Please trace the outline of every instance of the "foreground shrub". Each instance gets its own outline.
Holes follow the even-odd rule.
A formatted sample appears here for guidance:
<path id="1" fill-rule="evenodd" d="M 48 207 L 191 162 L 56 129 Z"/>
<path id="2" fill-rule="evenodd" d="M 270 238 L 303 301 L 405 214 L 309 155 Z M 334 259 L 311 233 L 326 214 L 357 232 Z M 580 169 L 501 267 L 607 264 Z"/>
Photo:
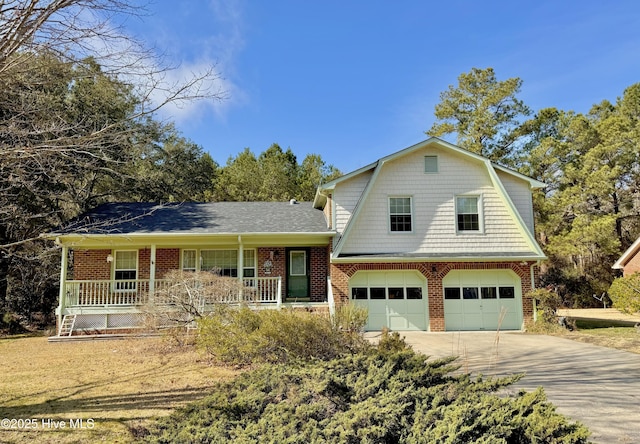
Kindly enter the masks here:
<path id="1" fill-rule="evenodd" d="M 329 361 L 316 361 L 310 364 L 268 365 L 243 374 L 234 381 L 218 385 L 212 395 L 160 421 L 153 429 L 146 441 L 157 443 L 217 443 L 230 442 L 253 443 L 439 443 L 586 443 L 589 430 L 577 423 L 570 423 L 548 403 L 542 390 L 509 396 L 497 392 L 518 380 L 520 376 L 484 380 L 480 378 L 473 380 L 467 375 L 453 375 L 453 358 L 425 362 L 426 357 L 411 350 L 395 335 L 388 335 L 381 341 L 382 347 Z"/>
<path id="2" fill-rule="evenodd" d="M 538 288 L 528 292 L 526 295 L 536 301 L 536 307 L 538 314 L 538 319 L 548 323 L 557 323 L 556 320 L 557 311 L 560 307 L 562 302 L 560 296 L 554 291 L 544 288 Z"/>
<path id="3" fill-rule="evenodd" d="M 559 319 L 557 315 L 557 309 L 562 305 L 562 300 L 558 293 L 546 288 L 539 288 L 528 292 L 527 296 L 535 300 L 537 317 L 536 321 L 526 321 L 526 330 L 531 333 L 546 334 L 557 334 L 565 332 L 568 329 L 572 330 L 576 327 L 565 319 Z"/>
<path id="4" fill-rule="evenodd" d="M 352 304 L 343 304 L 336 307 L 334 316 L 331 320 L 334 328 L 340 330 L 348 332 L 357 333 L 362 332 L 367 322 L 368 316 L 368 311 L 366 308 Z"/>
<path id="5" fill-rule="evenodd" d="M 5 313 L 0 311 L 0 335 L 7 334 L 13 335 L 14 334 L 22 333 L 27 331 L 20 322 L 19 318 L 16 314 L 8 312 Z"/>
<path id="6" fill-rule="evenodd" d="M 613 306 L 624 313 L 635 313 L 640 312 L 640 273 L 635 273 L 632 275 L 615 279 L 612 284 L 608 292 L 609 296 L 613 302 Z"/>
<path id="7" fill-rule="evenodd" d="M 252 310 L 246 307 L 238 308 L 221 305 L 211 314 L 198 320 L 198 345 L 213 357 L 217 362 L 242 366 L 258 363 L 283 363 L 298 359 L 308 360 L 313 359 L 328 360 L 345 353 L 351 353 L 367 346 L 360 332 L 362 325 L 358 326 L 354 316 L 346 315 L 332 319 L 328 315 L 286 309 L 282 310 Z"/>

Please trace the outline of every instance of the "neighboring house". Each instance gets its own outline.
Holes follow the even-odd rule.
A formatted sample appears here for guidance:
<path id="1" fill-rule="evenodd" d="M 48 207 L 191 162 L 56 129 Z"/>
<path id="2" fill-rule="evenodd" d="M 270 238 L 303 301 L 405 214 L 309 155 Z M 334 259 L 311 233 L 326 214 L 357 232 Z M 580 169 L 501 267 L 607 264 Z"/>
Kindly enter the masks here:
<path id="1" fill-rule="evenodd" d="M 256 294 L 259 307 L 332 307 L 334 303 L 355 303 L 369 309 L 368 329 L 375 330 L 387 326 L 394 330 L 472 330 L 521 329 L 525 320 L 533 317 L 533 301 L 525 295 L 534 285 L 539 262 L 546 258 L 533 236 L 532 190 L 545 185 L 437 138 L 431 138 L 318 187 L 314 203 L 231 202 L 174 204 L 162 206 L 151 204 L 107 204 L 93 210 L 60 232 L 48 234 L 63 247 L 60 302 L 57 312 L 63 334 L 70 334 L 72 330 L 99 331 L 131 328 L 141 321 L 141 306 L 152 299 L 168 270 L 178 269 L 189 271 L 217 269 L 223 275 L 237 277 Z"/>
<path id="2" fill-rule="evenodd" d="M 638 238 L 621 256 L 614 264 L 611 268 L 622 270 L 623 276 L 629 276 L 635 273 L 640 272 L 640 255 L 638 254 L 640 251 L 640 238 Z"/>

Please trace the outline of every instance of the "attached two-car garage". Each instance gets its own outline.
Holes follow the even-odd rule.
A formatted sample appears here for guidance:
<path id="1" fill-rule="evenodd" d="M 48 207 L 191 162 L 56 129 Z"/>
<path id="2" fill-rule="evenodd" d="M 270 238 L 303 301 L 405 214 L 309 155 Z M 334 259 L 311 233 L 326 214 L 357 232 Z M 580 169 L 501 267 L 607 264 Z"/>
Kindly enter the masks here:
<path id="1" fill-rule="evenodd" d="M 473 330 L 520 329 L 523 323 L 521 280 L 512 270 L 452 270 L 442 279 L 442 299 L 444 307 L 445 331 Z M 393 330 L 429 330 L 429 305 L 427 288 L 429 284 L 424 276 L 416 270 L 398 271 L 357 271 L 349 281 L 350 296 L 353 303 L 367 308 L 369 313 L 367 330 L 379 330 L 386 326 Z"/>

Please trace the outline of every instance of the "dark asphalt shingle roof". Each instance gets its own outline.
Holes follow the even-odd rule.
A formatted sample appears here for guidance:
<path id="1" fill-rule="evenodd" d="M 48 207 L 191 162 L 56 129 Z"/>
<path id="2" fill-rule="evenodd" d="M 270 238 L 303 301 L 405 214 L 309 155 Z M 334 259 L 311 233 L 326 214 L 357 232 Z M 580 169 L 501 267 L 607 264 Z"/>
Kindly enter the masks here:
<path id="1" fill-rule="evenodd" d="M 311 202 L 303 202 L 292 204 L 288 202 L 215 202 L 213 203 L 185 203 L 160 205 L 155 203 L 112 203 L 104 204 L 84 214 L 58 232 L 61 234 L 135 234 L 185 233 L 194 234 L 249 233 L 308 233 L 329 232 L 323 212 L 313 208 Z"/>

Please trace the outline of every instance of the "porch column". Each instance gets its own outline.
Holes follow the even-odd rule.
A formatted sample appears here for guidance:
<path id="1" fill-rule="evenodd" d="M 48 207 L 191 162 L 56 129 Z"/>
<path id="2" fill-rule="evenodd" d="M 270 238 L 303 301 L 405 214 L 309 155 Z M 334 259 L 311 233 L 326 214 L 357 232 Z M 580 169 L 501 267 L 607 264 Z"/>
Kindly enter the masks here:
<path id="1" fill-rule="evenodd" d="M 239 247 L 237 258 L 237 268 L 238 272 L 237 272 L 239 280 L 242 282 L 243 276 L 243 262 L 244 264 L 243 255 L 243 244 L 242 239 L 240 234 L 238 237 L 238 249 Z"/>
<path id="2" fill-rule="evenodd" d="M 237 273 L 240 286 L 239 296 L 241 302 L 244 298 L 243 289 L 244 289 L 243 280 L 243 246 L 242 239 L 241 235 L 238 235 L 238 244 L 237 267 Z"/>
<path id="3" fill-rule="evenodd" d="M 152 302 L 154 298 L 155 283 L 156 267 L 156 244 L 152 244 L 150 250 L 150 265 L 149 288 L 149 294 L 150 302 Z"/>
<path id="4" fill-rule="evenodd" d="M 66 285 L 68 265 L 68 247 L 62 244 L 61 260 L 60 283 L 59 295 L 58 318 L 58 328 L 60 328 L 64 314 L 66 299 Z"/>

